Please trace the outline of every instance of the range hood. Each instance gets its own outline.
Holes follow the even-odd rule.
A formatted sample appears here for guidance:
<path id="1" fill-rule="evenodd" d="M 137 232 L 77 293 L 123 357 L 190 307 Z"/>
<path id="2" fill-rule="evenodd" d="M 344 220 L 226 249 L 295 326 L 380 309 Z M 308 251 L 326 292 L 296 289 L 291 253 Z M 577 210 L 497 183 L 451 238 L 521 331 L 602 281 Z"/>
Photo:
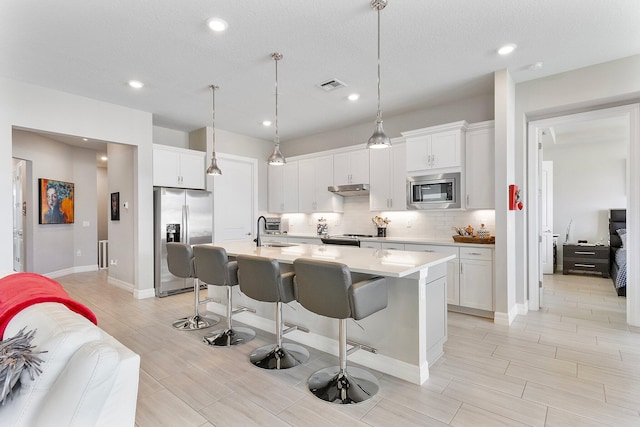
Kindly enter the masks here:
<path id="1" fill-rule="evenodd" d="M 369 195 L 369 184 L 348 184 L 350 185 L 329 186 L 327 191 L 343 196 L 365 196 Z"/>

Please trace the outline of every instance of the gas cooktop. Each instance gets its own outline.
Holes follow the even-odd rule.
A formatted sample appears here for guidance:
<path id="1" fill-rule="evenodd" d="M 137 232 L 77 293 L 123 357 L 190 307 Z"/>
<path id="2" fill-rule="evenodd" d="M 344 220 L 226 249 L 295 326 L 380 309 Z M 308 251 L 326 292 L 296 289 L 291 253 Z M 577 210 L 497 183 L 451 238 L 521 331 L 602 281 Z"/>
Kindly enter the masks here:
<path id="1" fill-rule="evenodd" d="M 330 235 L 321 238 L 322 242 L 326 244 L 347 245 L 360 246 L 360 238 L 369 237 L 374 237 L 373 235 L 357 234 L 345 234 L 341 235 Z"/>

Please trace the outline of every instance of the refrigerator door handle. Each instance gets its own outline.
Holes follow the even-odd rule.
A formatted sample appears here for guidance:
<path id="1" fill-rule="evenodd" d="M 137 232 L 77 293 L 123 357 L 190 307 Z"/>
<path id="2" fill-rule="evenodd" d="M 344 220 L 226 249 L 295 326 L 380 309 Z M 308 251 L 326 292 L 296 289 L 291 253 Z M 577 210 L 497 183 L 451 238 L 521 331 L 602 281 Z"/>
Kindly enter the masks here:
<path id="1" fill-rule="evenodd" d="M 189 211 L 189 207 L 190 206 L 186 205 L 183 207 L 184 217 L 183 223 L 184 225 L 184 240 L 183 240 L 185 243 L 190 245 L 191 243 L 189 239 L 190 238 L 189 227 L 189 219 L 190 214 Z"/>

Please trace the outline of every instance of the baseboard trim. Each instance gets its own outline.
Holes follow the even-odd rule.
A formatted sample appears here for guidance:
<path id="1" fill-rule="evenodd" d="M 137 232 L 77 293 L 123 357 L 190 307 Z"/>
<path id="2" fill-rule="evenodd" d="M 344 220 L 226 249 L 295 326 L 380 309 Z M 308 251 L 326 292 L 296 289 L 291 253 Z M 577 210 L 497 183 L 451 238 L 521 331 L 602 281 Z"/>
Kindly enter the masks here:
<path id="1" fill-rule="evenodd" d="M 108 276 L 107 280 L 109 284 L 113 285 L 122 289 L 132 292 L 134 291 L 134 287 L 133 284 L 117 279 L 111 276 Z"/>
<path id="2" fill-rule="evenodd" d="M 155 296 L 155 290 L 156 289 L 152 288 L 151 289 L 137 290 L 133 290 L 133 295 L 135 299 L 141 299 L 154 298 Z"/>
<path id="3" fill-rule="evenodd" d="M 98 271 L 98 264 L 92 264 L 94 265 L 78 266 L 72 267 L 43 274 L 43 276 L 48 277 L 53 279 L 64 276 L 77 273 L 89 272 Z"/>
<path id="4" fill-rule="evenodd" d="M 529 309 L 528 304 L 528 300 L 521 304 L 517 304 L 517 314 L 520 315 L 525 315 L 528 313 Z"/>
<path id="5" fill-rule="evenodd" d="M 518 314 L 517 310 L 517 306 L 510 310 L 506 313 L 502 312 L 494 312 L 494 323 L 503 325 L 510 326 L 515 319 Z"/>

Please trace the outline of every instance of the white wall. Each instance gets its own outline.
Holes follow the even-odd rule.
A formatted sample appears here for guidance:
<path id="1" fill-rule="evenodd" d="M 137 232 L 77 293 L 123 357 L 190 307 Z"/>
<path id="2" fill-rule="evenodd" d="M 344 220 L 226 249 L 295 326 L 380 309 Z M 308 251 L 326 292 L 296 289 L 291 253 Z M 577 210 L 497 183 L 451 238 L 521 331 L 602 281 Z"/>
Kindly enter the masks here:
<path id="1" fill-rule="evenodd" d="M 97 167 L 97 192 L 98 200 L 97 204 L 98 212 L 98 240 L 108 240 L 108 223 L 110 216 L 110 207 L 108 202 L 110 196 L 108 190 L 108 181 L 107 168 L 103 167 Z"/>
<path id="2" fill-rule="evenodd" d="M 126 286 L 135 282 L 135 265 L 129 261 L 135 258 L 134 248 L 130 237 L 134 235 L 135 219 L 133 206 L 135 205 L 133 181 L 134 161 L 134 154 L 135 148 L 130 146 L 114 144 L 109 144 L 108 149 L 109 166 L 108 171 L 108 187 L 109 201 L 111 193 L 119 192 L 120 210 L 120 219 L 116 221 L 109 218 L 108 224 L 109 246 L 109 277 Z M 152 223 L 152 217 L 144 220 Z M 110 260 L 115 260 L 117 264 L 112 265 Z M 127 203 L 129 208 L 123 206 Z"/>
<path id="3" fill-rule="evenodd" d="M 7 79 L 0 79 L 0 174 L 4 174 L 4 179 L 0 179 L 0 199 L 5 205 L 0 211 L 0 271 L 12 271 L 12 211 L 11 207 L 12 193 L 11 177 L 13 149 L 12 128 L 31 129 L 83 137 L 135 146 L 133 180 L 133 214 L 135 218 L 134 230 L 129 241 L 134 247 L 133 258 L 123 261 L 132 265 L 135 272 L 132 286 L 136 297 L 153 296 L 153 244 L 152 213 L 152 115 L 148 113 Z M 96 184 L 95 179 L 93 184 L 94 192 Z"/>
<path id="4" fill-rule="evenodd" d="M 155 126 L 153 126 L 153 143 L 163 145 L 172 146 L 180 148 L 189 148 L 189 134 L 186 132 Z"/>
<path id="5" fill-rule="evenodd" d="M 92 270 L 97 269 L 97 224 L 98 216 L 97 189 L 96 152 L 92 150 L 74 148 L 72 157 L 75 188 L 75 221 L 73 229 L 75 254 L 74 259 L 74 271 Z"/>
<path id="6" fill-rule="evenodd" d="M 426 109 L 394 115 L 384 115 L 384 129 L 386 134 L 392 138 L 401 136 L 401 132 L 463 120 L 471 123 L 492 120 L 494 116 L 494 100 L 492 94 L 486 94 Z M 372 115 L 371 120 L 362 124 L 341 129 L 333 130 L 297 139 L 281 142 L 281 151 L 286 156 L 294 156 L 332 149 L 356 145 L 360 143 L 364 146 L 374 130 L 375 115 Z"/>
<path id="7" fill-rule="evenodd" d="M 559 234 L 558 243 L 558 267 L 562 268 L 562 245 L 565 241 L 567 226 L 571 222 L 570 242 L 576 243 L 578 239 L 585 239 L 591 243 L 600 242 L 607 243 L 609 235 L 608 228 L 608 211 L 613 208 L 626 208 L 627 200 L 626 194 L 627 144 L 626 140 L 597 143 L 552 145 L 544 149 L 544 160 L 553 161 L 553 197 L 554 233 Z"/>
<path id="8" fill-rule="evenodd" d="M 515 210 L 508 210 L 508 191 L 509 185 L 514 184 L 524 186 L 524 182 L 518 182 L 515 177 L 513 161 L 515 150 L 514 119 L 515 111 L 515 85 L 507 69 L 495 72 L 495 176 L 496 244 L 495 248 L 494 271 L 495 290 L 494 301 L 495 314 L 494 318 L 497 323 L 510 324 L 518 312 L 517 302 L 515 252 L 516 254 L 515 228 L 516 220 L 523 212 Z"/>

